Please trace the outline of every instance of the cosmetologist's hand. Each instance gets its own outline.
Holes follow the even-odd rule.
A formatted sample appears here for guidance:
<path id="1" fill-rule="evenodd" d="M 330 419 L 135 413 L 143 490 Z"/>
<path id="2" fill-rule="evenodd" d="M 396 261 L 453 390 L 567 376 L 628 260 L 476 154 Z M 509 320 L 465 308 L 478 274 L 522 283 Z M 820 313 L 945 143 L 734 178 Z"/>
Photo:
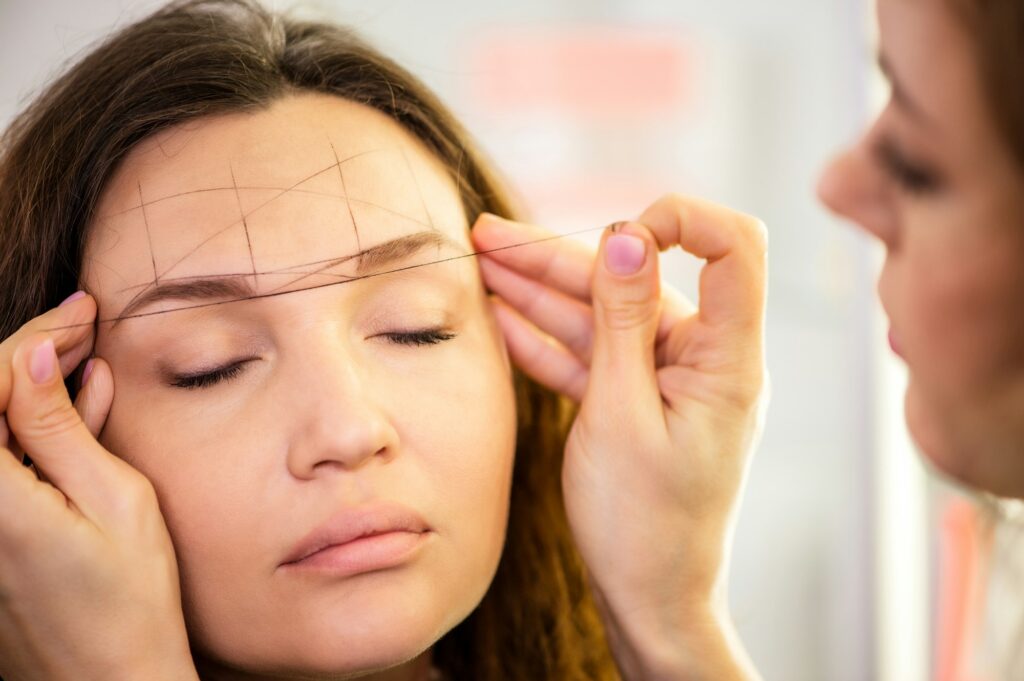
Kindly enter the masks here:
<path id="1" fill-rule="evenodd" d="M 732 629 L 725 592 L 731 537 L 750 455 L 759 436 L 766 391 L 763 329 L 766 288 L 766 232 L 759 220 L 701 200 L 669 194 L 649 207 L 637 220 L 607 228 L 597 254 L 576 240 L 558 239 L 497 251 L 480 258 L 485 282 L 495 294 L 495 311 L 514 362 L 533 378 L 580 403 L 567 443 L 562 478 L 568 518 L 586 564 L 616 660 L 627 679 L 682 678 L 746 679 L 756 677 Z M 700 274 L 700 308 L 660 283 L 657 253 L 675 245 L 706 261 Z M 484 214 L 471 231 L 475 247 L 482 251 L 551 237 L 550 231 Z"/>
<path id="2" fill-rule="evenodd" d="M 6 681 L 70 681 L 124 679 L 195 679 L 181 607 L 179 580 L 172 543 L 151 484 L 142 474 L 104 449 L 96 439 L 106 420 L 114 391 L 109 365 L 96 358 L 83 371 L 83 386 L 73 406 L 63 381 L 92 350 L 96 305 L 92 296 L 80 295 L 32 320 L 0 344 L 0 676 Z M 29 454 L 37 471 L 21 465 L 22 453 Z M 77 324 L 60 330 L 42 331 Z"/>

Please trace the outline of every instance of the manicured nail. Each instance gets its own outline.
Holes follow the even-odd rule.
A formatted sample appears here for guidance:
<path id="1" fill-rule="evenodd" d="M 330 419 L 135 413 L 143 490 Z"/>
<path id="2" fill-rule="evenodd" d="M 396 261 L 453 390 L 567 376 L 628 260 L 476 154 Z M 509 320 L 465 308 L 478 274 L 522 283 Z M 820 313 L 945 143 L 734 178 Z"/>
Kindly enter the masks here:
<path id="1" fill-rule="evenodd" d="M 605 245 L 605 264 L 612 273 L 620 276 L 631 275 L 639 271 L 644 263 L 646 255 L 646 244 L 642 239 L 630 235 L 617 233 L 608 238 Z"/>
<path id="2" fill-rule="evenodd" d="M 30 375 L 33 381 L 38 384 L 42 384 L 48 381 L 53 375 L 56 365 L 57 359 L 54 346 L 54 341 L 50 338 L 47 339 L 34 348 L 30 357 L 29 370 Z"/>
<path id="3" fill-rule="evenodd" d="M 63 306 L 70 303 L 75 301 L 85 296 L 87 292 L 80 290 L 74 293 L 68 297 L 58 305 L 58 307 Z"/>
<path id="4" fill-rule="evenodd" d="M 88 381 L 90 375 L 93 369 L 94 359 L 89 359 L 86 364 L 83 370 L 80 388 L 84 388 Z"/>

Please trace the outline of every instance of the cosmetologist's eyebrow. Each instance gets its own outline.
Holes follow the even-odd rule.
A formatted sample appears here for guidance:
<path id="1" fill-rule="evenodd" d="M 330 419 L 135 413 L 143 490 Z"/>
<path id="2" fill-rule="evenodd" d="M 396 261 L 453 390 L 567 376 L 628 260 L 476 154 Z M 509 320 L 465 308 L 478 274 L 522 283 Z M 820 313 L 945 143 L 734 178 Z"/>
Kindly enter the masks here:
<path id="1" fill-rule="evenodd" d="M 138 315 L 142 309 L 164 300 L 215 301 L 227 302 L 280 295 L 279 289 L 262 294 L 253 289 L 247 277 L 236 275 L 215 275 L 210 277 L 173 281 L 156 282 L 130 302 L 125 307 L 117 316 L 113 326 L 122 319 Z M 451 248 L 463 253 L 464 249 L 459 243 L 438 231 L 423 231 L 394 239 L 353 254 L 327 261 L 314 274 L 354 259 L 358 262 L 354 280 L 382 274 L 381 269 L 406 260 L 430 246 Z M 296 281 L 306 278 L 310 273 L 297 277 Z"/>
<path id="2" fill-rule="evenodd" d="M 910 97 L 895 73 L 887 56 L 880 51 L 877 58 L 878 66 L 889 82 L 892 89 L 892 96 L 894 101 L 913 118 L 926 125 L 933 125 L 931 119 L 914 99 Z"/>

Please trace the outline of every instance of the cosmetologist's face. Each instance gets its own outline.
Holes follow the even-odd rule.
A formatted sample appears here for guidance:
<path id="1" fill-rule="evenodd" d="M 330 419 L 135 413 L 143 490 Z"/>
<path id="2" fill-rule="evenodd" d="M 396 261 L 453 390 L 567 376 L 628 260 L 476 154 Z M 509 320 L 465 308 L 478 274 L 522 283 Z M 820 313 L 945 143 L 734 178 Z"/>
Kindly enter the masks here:
<path id="1" fill-rule="evenodd" d="M 905 411 L 909 430 L 925 455 L 943 471 L 975 487 L 1008 496 L 1024 496 L 1024 174 L 994 124 L 984 95 L 971 39 L 945 0 L 880 0 L 878 7 L 882 64 L 894 88 L 889 103 L 860 142 L 832 164 L 821 180 L 818 193 L 833 210 L 851 219 L 885 245 L 886 261 L 878 285 L 880 299 L 890 319 L 892 345 L 910 369 Z"/>
<path id="2" fill-rule="evenodd" d="M 475 609 L 495 574 L 505 535 L 515 440 L 515 408 L 510 366 L 473 257 L 417 266 L 471 252 L 466 218 L 454 180 L 425 148 L 384 114 L 334 97 L 313 94 L 283 98 L 263 111 L 203 119 L 157 134 L 135 148 L 106 187 L 87 245 L 83 279 L 98 300 L 101 319 L 129 317 L 99 326 L 97 351 L 112 367 L 116 395 L 100 441 L 151 479 L 175 544 L 190 637 L 205 678 L 236 678 L 238 670 L 275 676 L 353 673 L 421 665 L 431 644 Z M 378 531 L 389 518 L 403 529 L 295 560 L 318 546 L 303 542 L 325 525 L 343 532 Z M 400 505 L 423 522 L 399 518 L 381 504 Z"/>

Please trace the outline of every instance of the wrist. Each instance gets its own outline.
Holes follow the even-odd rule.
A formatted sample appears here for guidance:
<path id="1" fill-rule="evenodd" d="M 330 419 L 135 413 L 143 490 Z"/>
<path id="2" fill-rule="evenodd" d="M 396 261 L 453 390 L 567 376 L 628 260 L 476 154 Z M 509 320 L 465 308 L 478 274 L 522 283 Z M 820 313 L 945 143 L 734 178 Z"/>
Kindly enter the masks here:
<path id="1" fill-rule="evenodd" d="M 120 681 L 136 681 L 141 678 L 150 681 L 201 681 L 186 639 L 171 647 L 166 647 L 163 653 L 150 654 L 146 659 L 140 660 L 130 666 L 131 672 L 127 671 L 129 667 L 125 667 L 123 673 L 111 674 L 101 677 L 106 681 L 113 679 Z"/>
<path id="2" fill-rule="evenodd" d="M 657 611 L 629 610 L 616 611 L 599 593 L 594 596 L 602 616 L 610 648 L 625 681 L 669 681 L 714 679 L 718 681 L 749 681 L 759 678 L 742 645 L 723 599 L 682 599 Z"/>

